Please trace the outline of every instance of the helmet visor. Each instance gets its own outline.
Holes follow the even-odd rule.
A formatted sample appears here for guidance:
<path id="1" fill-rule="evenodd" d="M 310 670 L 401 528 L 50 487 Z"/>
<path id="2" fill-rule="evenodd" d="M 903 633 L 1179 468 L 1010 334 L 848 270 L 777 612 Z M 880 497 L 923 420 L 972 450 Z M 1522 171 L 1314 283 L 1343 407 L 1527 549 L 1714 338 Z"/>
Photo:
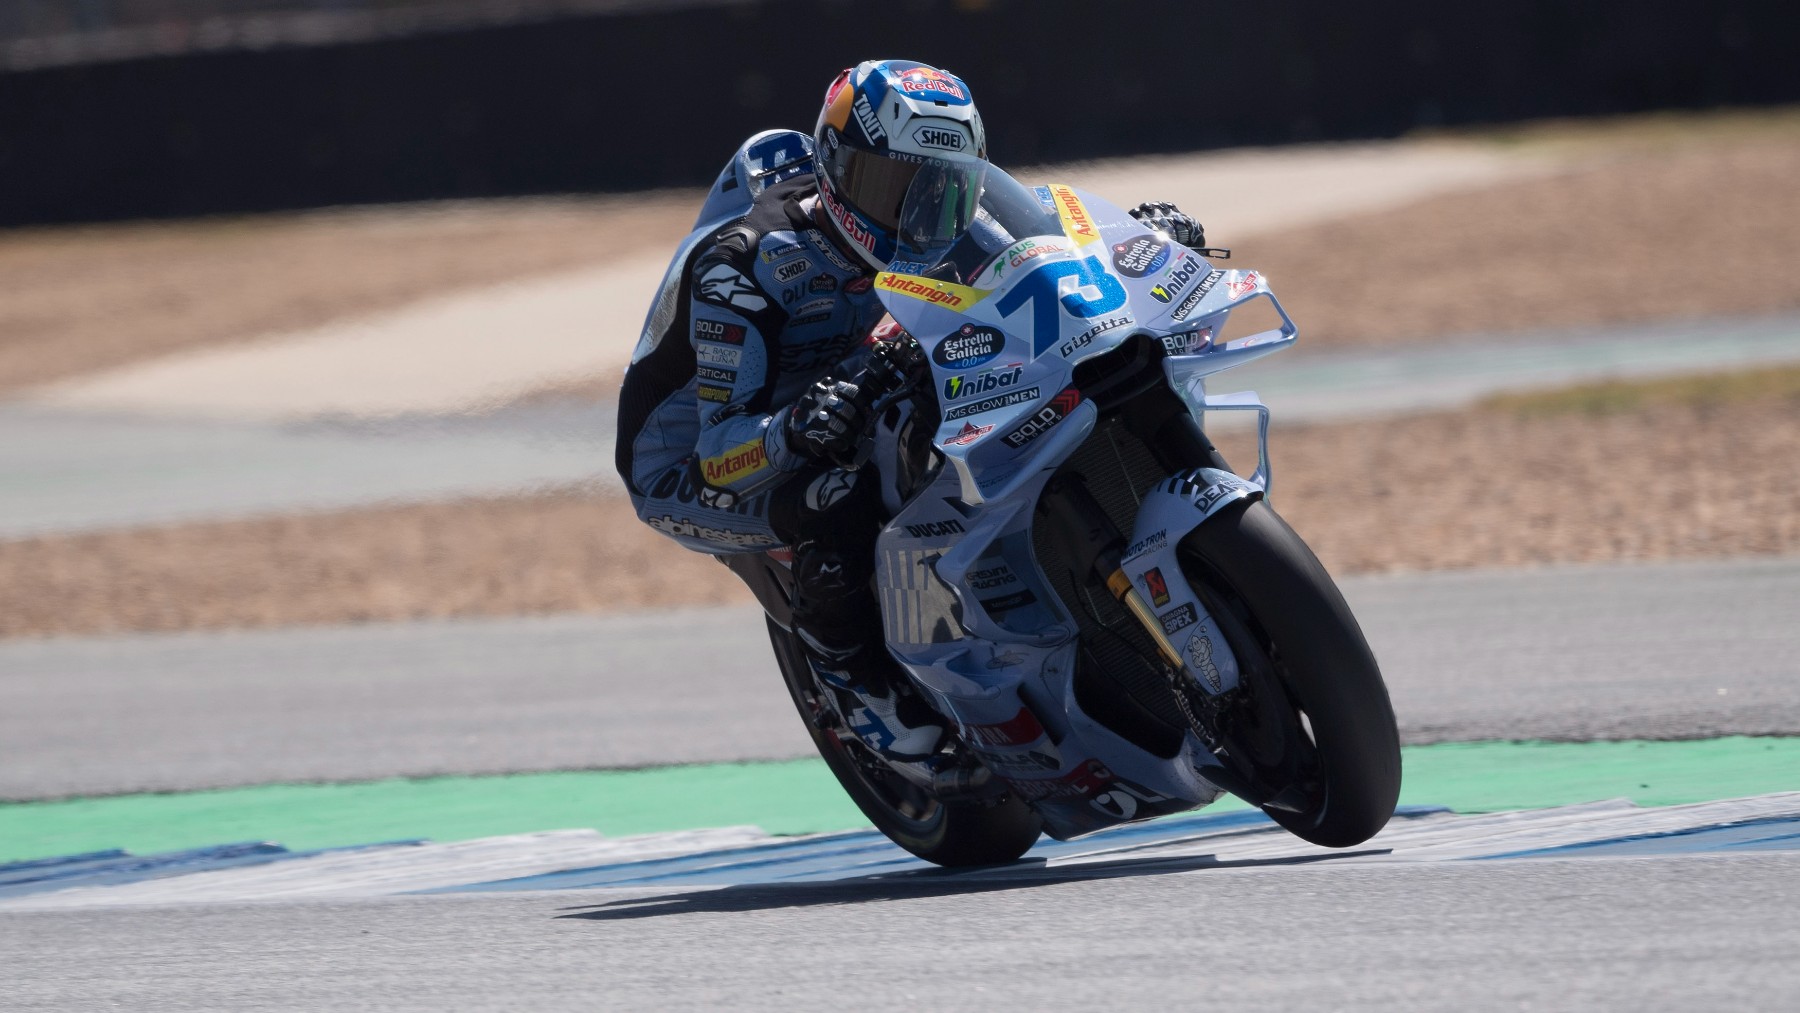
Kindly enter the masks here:
<path id="1" fill-rule="evenodd" d="M 907 193 L 899 216 L 898 231 L 899 243 L 915 252 L 940 251 L 960 239 L 975 220 L 988 166 L 985 162 L 953 162 L 930 158 L 919 166 Z"/>
<path id="2" fill-rule="evenodd" d="M 827 172 L 836 186 L 839 199 L 847 203 L 883 230 L 894 230 L 899 219 L 902 204 L 920 167 L 920 163 L 868 152 L 840 142 L 827 156 Z"/>

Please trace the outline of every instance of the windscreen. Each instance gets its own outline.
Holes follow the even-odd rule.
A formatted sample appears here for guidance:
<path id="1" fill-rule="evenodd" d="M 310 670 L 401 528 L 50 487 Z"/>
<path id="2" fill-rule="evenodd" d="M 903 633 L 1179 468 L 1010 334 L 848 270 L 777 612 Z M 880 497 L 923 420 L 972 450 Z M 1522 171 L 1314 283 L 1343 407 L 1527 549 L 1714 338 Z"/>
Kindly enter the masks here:
<path id="1" fill-rule="evenodd" d="M 951 162 L 934 159 L 927 161 L 914 178 L 900 212 L 898 260 L 931 265 L 945 258 L 957 246 L 963 247 L 956 260 L 983 260 L 1019 239 L 1063 233 L 1057 215 L 1040 201 L 1035 193 L 998 168 L 985 163 Z M 967 249 L 973 242 L 979 249 Z"/>

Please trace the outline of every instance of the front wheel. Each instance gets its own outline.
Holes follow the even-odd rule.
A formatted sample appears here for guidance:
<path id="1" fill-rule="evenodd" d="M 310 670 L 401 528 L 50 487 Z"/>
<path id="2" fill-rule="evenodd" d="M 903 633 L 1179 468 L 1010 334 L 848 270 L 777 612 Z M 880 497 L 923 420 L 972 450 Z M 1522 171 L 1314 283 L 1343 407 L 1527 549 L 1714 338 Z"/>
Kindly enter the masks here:
<path id="1" fill-rule="evenodd" d="M 767 625 L 785 683 L 823 759 L 851 799 L 880 832 L 913 855 L 941 866 L 973 866 L 1011 862 L 1027 852 L 1041 833 L 1041 820 L 1022 801 L 1010 796 L 995 802 L 944 802 L 895 771 L 851 733 L 839 729 L 835 710 L 823 700 L 795 636 L 771 620 Z"/>
<path id="2" fill-rule="evenodd" d="M 1377 833 L 1393 815 L 1401 780 L 1398 733 L 1389 697 L 1372 653 L 1339 590 L 1306 544 L 1265 502 L 1253 501 L 1223 509 L 1188 535 L 1180 545 L 1183 572 L 1217 620 L 1239 662 L 1242 683 L 1227 706 L 1217 710 L 1213 729 L 1243 778 L 1263 784 L 1271 798 L 1259 801 L 1267 815 L 1304 840 L 1327 847 L 1353 847 Z"/>

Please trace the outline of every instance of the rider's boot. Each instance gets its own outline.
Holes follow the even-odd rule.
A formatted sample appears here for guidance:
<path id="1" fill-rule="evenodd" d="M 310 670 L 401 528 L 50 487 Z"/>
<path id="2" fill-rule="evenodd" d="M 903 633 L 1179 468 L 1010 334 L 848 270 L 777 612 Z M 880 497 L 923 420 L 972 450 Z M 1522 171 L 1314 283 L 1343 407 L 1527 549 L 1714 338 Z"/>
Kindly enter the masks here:
<path id="1" fill-rule="evenodd" d="M 889 760 L 905 762 L 925 759 L 934 753 L 947 734 L 947 722 L 919 694 L 885 648 L 878 604 L 870 588 L 868 567 L 854 565 L 855 555 L 804 543 L 795 549 L 796 588 L 793 623 L 809 662 L 820 681 L 837 692 L 839 709 L 848 727 L 869 748 Z"/>

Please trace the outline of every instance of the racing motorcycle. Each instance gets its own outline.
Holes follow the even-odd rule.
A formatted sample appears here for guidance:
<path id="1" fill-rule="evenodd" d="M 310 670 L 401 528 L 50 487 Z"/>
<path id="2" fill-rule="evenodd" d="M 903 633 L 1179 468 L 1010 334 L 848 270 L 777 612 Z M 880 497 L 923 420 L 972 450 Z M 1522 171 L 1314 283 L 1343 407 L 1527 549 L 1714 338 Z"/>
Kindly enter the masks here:
<path id="1" fill-rule="evenodd" d="M 1004 862 L 1020 857 L 1043 832 L 1060 840 L 1209 804 L 1228 792 L 1258 807 L 1291 833 L 1321 846 L 1350 847 L 1374 835 L 1393 814 L 1401 778 L 1396 722 L 1376 661 L 1346 603 L 1316 557 L 1269 505 L 1268 410 L 1252 393 L 1208 394 L 1208 376 L 1291 346 L 1298 332 L 1258 271 L 1220 269 L 1103 200 L 1063 185 L 1026 186 L 998 169 L 927 164 L 901 207 L 902 256 L 874 280 L 887 309 L 929 362 L 929 372 L 875 393 L 881 424 L 870 453 L 892 518 L 878 537 L 876 575 L 888 650 L 955 730 L 937 754 L 917 762 L 889 762 L 850 732 L 843 699 L 815 678 L 791 625 L 791 575 L 782 553 L 742 554 L 726 561 L 757 593 L 786 685 L 831 771 L 874 825 L 913 855 L 946 866 Z M 1245 478 L 1232 471 L 1209 440 L 1200 421 L 1211 411 L 1256 411 L 1258 466 Z M 1220 339 L 1231 313 L 1261 299 L 1280 326 L 1229 341 Z"/>

